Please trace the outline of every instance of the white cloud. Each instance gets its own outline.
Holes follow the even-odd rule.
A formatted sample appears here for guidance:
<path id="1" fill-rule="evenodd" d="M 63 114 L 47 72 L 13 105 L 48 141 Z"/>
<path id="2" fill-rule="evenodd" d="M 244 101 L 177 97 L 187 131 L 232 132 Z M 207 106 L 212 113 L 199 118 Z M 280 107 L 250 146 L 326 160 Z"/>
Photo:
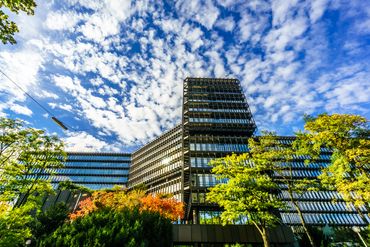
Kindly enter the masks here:
<path id="1" fill-rule="evenodd" d="M 234 29 L 235 25 L 235 21 L 234 21 L 233 17 L 226 17 L 228 18 L 220 19 L 218 20 L 216 24 L 216 26 L 226 31 L 230 32 Z"/>
<path id="2" fill-rule="evenodd" d="M 63 30 L 67 30 L 72 32 L 77 24 L 77 23 L 83 19 L 83 16 L 73 11 L 69 11 L 65 12 L 58 11 L 56 12 L 52 12 L 48 13 L 45 23 L 45 25 L 48 29 L 53 30 L 61 31 Z"/>
<path id="3" fill-rule="evenodd" d="M 44 59 L 42 55 L 33 47 L 24 47 L 26 48 L 16 51 L 4 51 L 0 52 L 0 67 L 2 71 L 3 71 L 24 90 L 27 91 L 37 88 L 38 84 L 38 74 L 44 63 Z M 23 101 L 26 97 L 24 93 L 15 85 L 2 75 L 0 75 L 0 90 L 8 93 L 14 97 L 19 101 Z"/>
<path id="4" fill-rule="evenodd" d="M 275 26 L 282 25 L 286 20 L 291 18 L 291 13 L 290 13 L 298 3 L 298 0 L 274 0 L 276 1 L 272 1 L 271 7 L 272 11 L 272 16 L 273 20 L 272 22 L 273 26 Z"/>
<path id="5" fill-rule="evenodd" d="M 88 133 L 84 132 L 69 132 L 66 138 L 63 138 L 64 143 L 65 141 L 66 147 L 66 151 L 73 152 L 100 152 L 104 151 L 115 152 L 119 151 L 119 150 L 116 146 L 106 142 L 106 141 L 99 139 Z"/>
<path id="6" fill-rule="evenodd" d="M 31 116 L 32 114 L 32 112 L 28 107 L 19 105 L 17 104 L 11 104 L 9 107 L 10 110 L 18 114 L 26 115 L 27 116 Z"/>
<path id="7" fill-rule="evenodd" d="M 325 11 L 328 3 L 328 0 L 314 0 L 312 1 L 311 2 L 310 15 L 310 19 L 312 25 L 314 23 L 321 18 Z"/>
<path id="8" fill-rule="evenodd" d="M 212 29 L 220 13 L 219 9 L 214 5 L 212 0 L 201 1 L 197 0 L 194 0 L 190 1 L 179 1 L 175 4 L 180 14 L 187 17 L 193 19 L 201 24 L 208 29 Z"/>

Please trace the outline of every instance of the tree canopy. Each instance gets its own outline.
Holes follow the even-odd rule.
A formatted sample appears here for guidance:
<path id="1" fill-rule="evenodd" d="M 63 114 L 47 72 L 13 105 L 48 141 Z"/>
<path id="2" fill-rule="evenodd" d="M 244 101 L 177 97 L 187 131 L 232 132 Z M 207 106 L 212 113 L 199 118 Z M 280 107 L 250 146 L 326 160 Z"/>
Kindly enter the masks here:
<path id="1" fill-rule="evenodd" d="M 12 202 L 18 198 L 17 207 L 21 206 L 27 202 L 31 202 L 38 199 L 40 194 L 53 192 L 50 181 L 44 178 L 52 174 L 54 169 L 62 167 L 65 155 L 63 142 L 57 137 L 48 135 L 42 130 L 27 127 L 23 121 L 3 118 L 0 118 L 0 201 Z"/>
<path id="2" fill-rule="evenodd" d="M 127 208 L 118 211 L 111 208 L 101 208 L 83 217 L 77 217 L 74 221 L 65 224 L 60 227 L 52 234 L 48 237 L 42 240 L 39 246 L 76 247 L 80 247 L 84 246 L 88 247 L 109 246 L 126 246 L 131 247 L 144 246 L 156 246 L 161 247 L 172 246 L 172 225 L 170 220 L 164 217 L 157 212 L 156 213 L 145 211 L 140 212 L 138 208 L 131 209 Z"/>
<path id="3" fill-rule="evenodd" d="M 118 211 L 128 208 L 131 209 L 137 209 L 141 212 L 147 211 L 148 212 L 158 213 L 162 216 L 171 220 L 175 221 L 183 217 L 183 204 L 170 197 L 170 196 L 158 194 L 157 195 L 147 194 L 141 190 L 135 190 L 129 191 L 118 188 L 112 189 L 114 190 L 95 191 L 91 196 L 80 202 L 78 209 L 69 216 L 73 220 L 87 215 L 102 208 L 109 208 Z"/>
<path id="4" fill-rule="evenodd" d="M 183 217 L 183 204 L 170 197 L 169 195 L 155 195 L 147 194 L 142 190 L 136 190 L 128 191 L 119 187 L 113 189 L 93 192 L 91 196 L 80 202 L 77 210 L 69 215 L 70 220 L 62 225 L 53 233 L 45 237 L 39 242 L 39 246 L 145 246 L 172 246 L 172 226 L 171 222 Z"/>
<path id="5" fill-rule="evenodd" d="M 275 212 L 281 208 L 284 208 L 284 204 L 277 196 L 278 184 L 274 182 L 271 176 L 272 165 L 263 158 L 264 151 L 255 143 L 253 139 L 249 139 L 249 146 L 250 152 L 239 155 L 233 154 L 229 156 L 211 161 L 212 168 L 212 172 L 216 174 L 217 179 L 222 179 L 227 181 L 227 183 L 221 183 L 211 188 L 207 196 L 208 202 L 218 203 L 224 210 L 221 215 L 221 219 L 224 225 L 240 217 L 245 217 L 247 221 L 255 225 L 261 235 L 263 241 L 265 246 L 269 246 L 269 237 L 268 228 L 275 226 L 279 222 L 279 218 Z"/>
<path id="6" fill-rule="evenodd" d="M 31 237 L 31 230 L 28 224 L 32 221 L 31 213 L 40 209 L 41 204 L 41 200 L 45 194 L 53 192 L 51 184 L 45 177 L 49 176 L 55 168 L 61 167 L 64 155 L 63 144 L 56 136 L 49 136 L 43 131 L 27 127 L 25 123 L 19 120 L 15 120 L 4 118 L 0 118 L 0 246 L 22 246 L 27 238 Z"/>
<path id="7" fill-rule="evenodd" d="M 349 205 L 353 205 L 365 223 L 367 221 L 363 214 L 364 210 L 370 213 L 370 139 L 370 132 L 367 119 L 358 115 L 340 114 L 336 114 L 330 115 L 326 114 L 322 114 L 316 117 L 310 117 L 306 119 L 305 132 L 298 135 L 304 148 L 304 152 L 314 158 L 318 158 L 321 151 L 324 148 L 332 151 L 331 162 L 328 166 L 323 169 L 319 178 L 325 187 L 332 190 L 336 190 Z"/>
<path id="8" fill-rule="evenodd" d="M 3 7 L 7 8 L 8 10 L 16 14 L 19 14 L 19 12 L 23 12 L 29 15 L 34 15 L 34 10 L 36 6 L 36 2 L 33 0 L 2 0 L 0 3 L 0 39 L 3 44 L 11 43 L 9 44 L 15 44 L 16 42 L 14 35 L 17 32 L 19 32 L 19 29 L 17 25 L 14 21 L 9 20 L 9 15 L 3 11 Z"/>
<path id="9" fill-rule="evenodd" d="M 292 139 L 287 142 L 283 140 L 274 133 L 266 131 L 262 131 L 262 135 L 257 138 L 251 138 L 249 141 L 249 146 L 254 154 L 254 164 L 258 158 L 258 163 L 266 163 L 266 168 L 270 167 L 271 170 L 267 173 L 272 177 L 272 181 L 285 190 L 289 196 L 290 205 L 286 202 L 286 207 L 297 212 L 306 235 L 309 240 L 311 246 L 315 246 L 314 240 L 309 231 L 307 226 L 298 201 L 301 196 L 307 191 L 311 191 L 318 190 L 319 184 L 316 179 L 302 178 L 297 178 L 294 173 L 296 160 L 301 152 L 299 145 Z"/>

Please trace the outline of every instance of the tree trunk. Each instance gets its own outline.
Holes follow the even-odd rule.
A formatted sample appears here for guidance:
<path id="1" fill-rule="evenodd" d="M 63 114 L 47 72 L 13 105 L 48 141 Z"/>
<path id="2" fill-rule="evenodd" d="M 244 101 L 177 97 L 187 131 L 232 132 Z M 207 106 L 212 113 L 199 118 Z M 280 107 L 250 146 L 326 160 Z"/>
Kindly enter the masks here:
<path id="1" fill-rule="evenodd" d="M 264 247 L 270 247 L 270 241 L 269 236 L 268 229 L 264 227 L 260 227 L 262 228 L 261 231 L 261 236 L 263 241 Z"/>
<path id="2" fill-rule="evenodd" d="M 268 230 L 265 226 L 261 225 L 258 225 L 256 222 L 252 221 L 253 225 L 254 224 L 261 236 L 263 241 L 264 247 L 270 247 L 270 242 Z"/>
<path id="3" fill-rule="evenodd" d="M 299 206 L 293 197 L 292 192 L 288 191 L 290 198 L 291 201 L 295 207 L 298 214 L 303 228 L 307 236 L 312 247 L 316 247 L 315 243 L 314 242 L 313 238 L 308 229 L 304 218 L 301 209 L 300 210 Z"/>
<path id="4" fill-rule="evenodd" d="M 307 236 L 312 247 L 316 247 L 316 246 L 314 242 L 313 238 L 310 233 L 305 222 L 303 215 L 299 207 L 299 206 L 294 203 L 294 204 L 296 208 L 300 219 L 302 224 L 302 226 Z"/>

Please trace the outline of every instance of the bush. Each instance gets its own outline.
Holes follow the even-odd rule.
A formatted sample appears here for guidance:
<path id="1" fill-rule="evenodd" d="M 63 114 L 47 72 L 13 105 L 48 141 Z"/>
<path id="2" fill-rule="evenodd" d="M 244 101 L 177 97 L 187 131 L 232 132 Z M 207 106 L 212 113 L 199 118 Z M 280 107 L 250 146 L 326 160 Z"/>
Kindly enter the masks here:
<path id="1" fill-rule="evenodd" d="M 172 225 L 170 220 L 157 213 L 145 211 L 141 212 L 137 209 L 130 209 L 126 208 L 119 211 L 115 211 L 107 208 L 102 208 L 83 217 L 80 217 L 70 223 L 66 223 L 60 227 L 52 234 L 40 241 L 39 246 L 52 246 L 59 247 L 66 246 L 71 247 L 84 246 L 88 247 L 113 246 L 125 246 L 132 247 L 143 246 L 163 247 L 172 245 Z"/>

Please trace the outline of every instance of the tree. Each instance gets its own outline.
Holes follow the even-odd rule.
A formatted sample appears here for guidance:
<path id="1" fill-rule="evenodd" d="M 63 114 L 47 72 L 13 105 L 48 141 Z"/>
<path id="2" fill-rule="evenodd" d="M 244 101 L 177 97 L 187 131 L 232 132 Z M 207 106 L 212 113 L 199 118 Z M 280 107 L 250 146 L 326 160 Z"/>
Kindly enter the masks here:
<path id="1" fill-rule="evenodd" d="M 179 219 L 182 219 L 184 215 L 183 208 L 183 204 L 178 202 L 173 198 L 159 195 L 155 195 L 149 194 L 144 197 L 140 199 L 141 204 L 140 209 L 142 211 L 156 212 L 163 216 L 164 217 L 169 219 L 173 221 L 175 221 Z"/>
<path id="2" fill-rule="evenodd" d="M 45 193 L 53 193 L 50 181 L 44 179 L 52 173 L 52 170 L 62 166 L 62 162 L 65 155 L 63 151 L 63 144 L 56 136 L 48 136 L 44 131 L 26 127 L 24 122 L 17 120 L 13 120 L 4 118 L 0 118 L 0 204 L 2 209 L 0 215 L 0 233 L 1 245 L 8 246 L 15 246 L 24 245 L 24 241 L 31 236 L 31 229 L 27 226 L 31 219 L 31 212 L 38 210 L 42 199 Z"/>
<path id="3" fill-rule="evenodd" d="M 37 213 L 33 220 L 30 224 L 30 227 L 32 231 L 32 238 L 33 238 L 32 242 L 38 243 L 41 239 L 45 238 L 54 232 L 59 226 L 63 225 L 63 223 L 67 221 L 68 217 L 69 210 L 65 203 L 57 203 L 57 204 L 49 208 L 45 211 L 41 211 Z"/>
<path id="4" fill-rule="evenodd" d="M 91 196 L 80 202 L 77 210 L 70 215 L 70 220 L 75 220 L 78 218 L 83 217 L 102 208 L 107 208 L 118 211 L 126 209 L 137 209 L 141 212 L 148 211 L 158 213 L 164 217 L 173 221 L 183 217 L 183 204 L 168 196 L 157 194 L 159 195 L 150 195 L 152 194 L 145 195 L 145 192 L 141 190 L 133 190 L 128 192 L 127 190 L 118 187 L 111 190 L 96 191 Z"/>
<path id="5" fill-rule="evenodd" d="M 24 246 L 24 244 L 32 235 L 30 228 L 24 226 L 32 222 L 32 217 L 30 213 L 33 208 L 32 205 L 26 205 L 20 208 L 12 209 L 11 205 L 5 202 L 0 202 L 0 247 Z"/>
<path id="6" fill-rule="evenodd" d="M 265 247 L 270 247 L 268 229 L 274 226 L 279 222 L 279 218 L 276 214 L 276 211 L 284 207 L 284 203 L 277 197 L 278 184 L 274 182 L 271 176 L 272 167 L 270 162 L 266 162 L 261 156 L 265 152 L 256 145 L 253 146 L 254 142 L 250 138 L 249 143 L 250 152 L 239 155 L 233 154 L 229 156 L 211 161 L 212 168 L 212 172 L 216 174 L 217 179 L 227 181 L 227 183 L 221 183 L 211 188 L 207 196 L 207 201 L 219 204 L 224 210 L 221 215 L 222 224 L 226 224 L 241 217 L 246 217 L 247 221 L 255 225 L 262 238 Z"/>
<path id="7" fill-rule="evenodd" d="M 332 150 L 331 162 L 327 167 L 323 169 L 319 178 L 324 186 L 329 189 L 337 191 L 348 204 L 350 207 L 352 204 L 364 222 L 370 223 L 363 213 L 361 208 L 364 207 L 369 215 L 370 211 L 370 131 L 367 124 L 368 120 L 365 118 L 357 115 L 341 114 L 336 114 L 330 115 L 326 114 L 322 114 L 317 117 L 306 117 L 305 132 L 300 134 L 301 144 L 303 144 L 304 151 L 313 158 L 318 158 L 322 149 Z"/>
<path id="8" fill-rule="evenodd" d="M 28 15 L 34 15 L 34 10 L 36 6 L 36 2 L 33 0 L 3 0 L 1 1 L 0 2 L 0 38 L 3 44 L 7 44 L 9 42 L 10 44 L 14 44 L 17 42 L 14 38 L 14 34 L 19 31 L 17 24 L 9 19 L 9 16 L 1 9 L 4 7 L 8 9 L 12 12 L 16 14 L 17 14 L 21 11 L 25 12 Z"/>
<path id="9" fill-rule="evenodd" d="M 93 246 L 126 246 L 130 247 L 143 246 L 150 246 L 159 247 L 172 246 L 172 225 L 170 220 L 156 213 L 145 211 L 141 212 L 138 208 L 133 209 L 125 208 L 118 211 L 107 208 L 101 208 L 94 212 L 83 217 L 80 217 L 70 223 L 66 223 L 60 227 L 52 234 L 48 237 L 42 240 L 39 246 L 77 247 L 84 246 L 88 247 Z"/>
<path id="10" fill-rule="evenodd" d="M 261 136 L 257 138 L 251 138 L 249 141 L 249 146 L 255 154 L 254 155 L 254 159 L 258 159 L 260 163 L 264 163 L 268 164 L 273 172 L 272 177 L 274 182 L 275 182 L 279 185 L 284 187 L 289 196 L 290 205 L 287 207 L 291 208 L 297 212 L 303 228 L 311 246 L 315 247 L 315 243 L 313 237 L 310 232 L 303 216 L 303 214 L 298 202 L 301 196 L 307 191 L 314 191 L 318 190 L 319 185 L 316 179 L 300 178 L 295 177 L 293 170 L 295 169 L 294 162 L 298 158 L 301 151 L 297 142 L 290 143 L 282 142 L 273 132 L 263 131 Z M 258 153 L 256 155 L 257 149 Z"/>
<path id="11" fill-rule="evenodd" d="M 44 178 L 53 174 L 53 170 L 57 168 L 63 167 L 63 163 L 65 156 L 64 147 L 63 143 L 55 136 L 49 136 L 42 130 L 26 127 L 24 122 L 17 120 L 13 120 L 0 117 L 0 201 L 13 202 L 18 199 L 15 207 L 22 207 L 26 202 L 33 203 L 38 203 L 44 194 L 53 192 L 50 181 Z"/>

